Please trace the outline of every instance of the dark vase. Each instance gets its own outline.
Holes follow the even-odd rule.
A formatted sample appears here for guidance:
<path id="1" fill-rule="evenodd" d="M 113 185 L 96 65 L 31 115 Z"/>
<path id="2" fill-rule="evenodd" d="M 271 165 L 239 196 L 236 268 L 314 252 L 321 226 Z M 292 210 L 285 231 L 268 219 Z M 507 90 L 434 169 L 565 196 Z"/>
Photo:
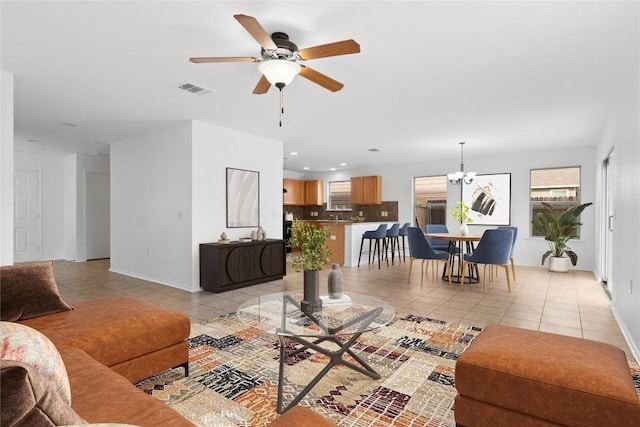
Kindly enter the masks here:
<path id="1" fill-rule="evenodd" d="M 314 312 L 319 311 L 322 307 L 322 301 L 319 296 L 319 270 L 312 270 L 308 271 L 306 270 L 303 272 L 304 276 L 304 284 L 303 299 L 301 302 L 301 307 L 304 312 Z"/>

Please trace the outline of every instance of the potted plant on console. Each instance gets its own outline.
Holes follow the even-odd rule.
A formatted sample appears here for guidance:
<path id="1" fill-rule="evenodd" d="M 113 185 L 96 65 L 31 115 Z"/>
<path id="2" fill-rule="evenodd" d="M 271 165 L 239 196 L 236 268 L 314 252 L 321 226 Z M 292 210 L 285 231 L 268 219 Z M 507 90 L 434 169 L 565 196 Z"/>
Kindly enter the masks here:
<path id="1" fill-rule="evenodd" d="M 292 225 L 291 243 L 293 247 L 298 247 L 301 252 L 297 255 L 292 256 L 292 266 L 295 271 L 303 271 L 304 277 L 304 295 L 301 304 L 303 311 L 311 312 L 318 311 L 322 306 L 322 301 L 319 296 L 319 271 L 323 269 L 328 262 L 331 252 L 326 246 L 325 242 L 331 235 L 331 230 L 323 226 L 300 220 L 295 220 Z"/>
<path id="2" fill-rule="evenodd" d="M 569 259 L 574 267 L 577 263 L 578 256 L 571 248 L 567 246 L 567 242 L 577 236 L 577 229 L 583 223 L 579 222 L 579 217 L 586 207 L 590 206 L 592 203 L 586 203 L 570 207 L 560 214 L 548 203 L 542 202 L 544 209 L 536 214 L 532 221 L 532 224 L 535 230 L 543 235 L 549 246 L 549 250 L 542 255 L 541 262 L 544 266 L 545 260 L 549 257 L 549 271 L 562 272 L 567 272 Z M 563 255 L 567 254 L 568 258 Z"/>

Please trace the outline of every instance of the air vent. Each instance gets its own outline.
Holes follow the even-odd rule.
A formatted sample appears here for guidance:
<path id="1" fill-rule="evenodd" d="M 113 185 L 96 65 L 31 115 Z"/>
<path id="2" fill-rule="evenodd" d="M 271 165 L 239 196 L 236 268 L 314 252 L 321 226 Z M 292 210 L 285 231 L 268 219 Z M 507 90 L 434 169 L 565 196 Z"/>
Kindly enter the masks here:
<path id="1" fill-rule="evenodd" d="M 369 148 L 368 151 L 371 152 L 380 152 L 381 150 L 377 148 Z"/>
<path id="2" fill-rule="evenodd" d="M 212 91 L 203 87 L 190 83 L 186 82 L 179 85 L 178 88 L 186 91 L 190 93 L 196 94 L 200 96 L 205 95 L 212 93 Z"/>

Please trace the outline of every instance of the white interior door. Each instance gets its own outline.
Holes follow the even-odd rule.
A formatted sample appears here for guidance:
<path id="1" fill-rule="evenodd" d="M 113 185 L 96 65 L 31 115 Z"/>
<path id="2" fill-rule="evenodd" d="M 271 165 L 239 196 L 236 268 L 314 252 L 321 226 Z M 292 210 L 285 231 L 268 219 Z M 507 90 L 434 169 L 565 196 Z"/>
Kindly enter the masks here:
<path id="1" fill-rule="evenodd" d="M 14 175 L 14 263 L 37 261 L 41 261 L 41 207 L 40 184 L 40 173 L 37 171 L 21 171 L 15 170 Z"/>
<path id="2" fill-rule="evenodd" d="M 605 181 L 603 187 L 605 192 L 604 197 L 604 205 L 605 209 L 604 216 L 605 223 L 603 228 L 604 232 L 603 270 L 602 281 L 611 296 L 612 290 L 612 276 L 613 244 L 615 216 L 614 200 L 615 167 L 613 150 L 604 162 L 604 166 L 603 177 Z"/>
<path id="3" fill-rule="evenodd" d="M 109 174 L 105 173 L 86 173 L 86 189 L 87 193 L 86 198 L 86 260 L 110 258 L 110 189 Z"/>

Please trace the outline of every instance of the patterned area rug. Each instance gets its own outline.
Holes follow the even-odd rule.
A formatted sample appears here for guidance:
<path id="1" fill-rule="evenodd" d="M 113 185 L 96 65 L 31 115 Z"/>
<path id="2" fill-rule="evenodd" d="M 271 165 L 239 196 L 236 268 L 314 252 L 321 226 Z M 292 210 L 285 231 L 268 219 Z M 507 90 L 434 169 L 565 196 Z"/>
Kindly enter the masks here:
<path id="1" fill-rule="evenodd" d="M 345 366 L 334 367 L 301 401 L 300 405 L 309 407 L 340 426 L 429 426 L 454 427 L 453 404 L 455 395 L 454 368 L 456 359 L 482 329 L 410 315 L 396 318 L 391 325 L 363 334 L 353 349 L 383 377 L 379 380 L 374 380 Z M 190 343 L 190 378 L 184 378 L 183 369 L 171 370 L 138 383 L 139 388 L 169 405 L 196 425 L 208 427 L 263 426 L 278 416 L 276 410 L 279 346 L 277 337 L 245 325 L 232 313 L 202 324 L 192 324 Z M 285 372 L 286 380 L 284 403 L 290 402 L 327 363 L 328 357 L 306 351 L 286 360 Z M 637 386 L 640 390 L 640 370 L 632 369 Z"/>

